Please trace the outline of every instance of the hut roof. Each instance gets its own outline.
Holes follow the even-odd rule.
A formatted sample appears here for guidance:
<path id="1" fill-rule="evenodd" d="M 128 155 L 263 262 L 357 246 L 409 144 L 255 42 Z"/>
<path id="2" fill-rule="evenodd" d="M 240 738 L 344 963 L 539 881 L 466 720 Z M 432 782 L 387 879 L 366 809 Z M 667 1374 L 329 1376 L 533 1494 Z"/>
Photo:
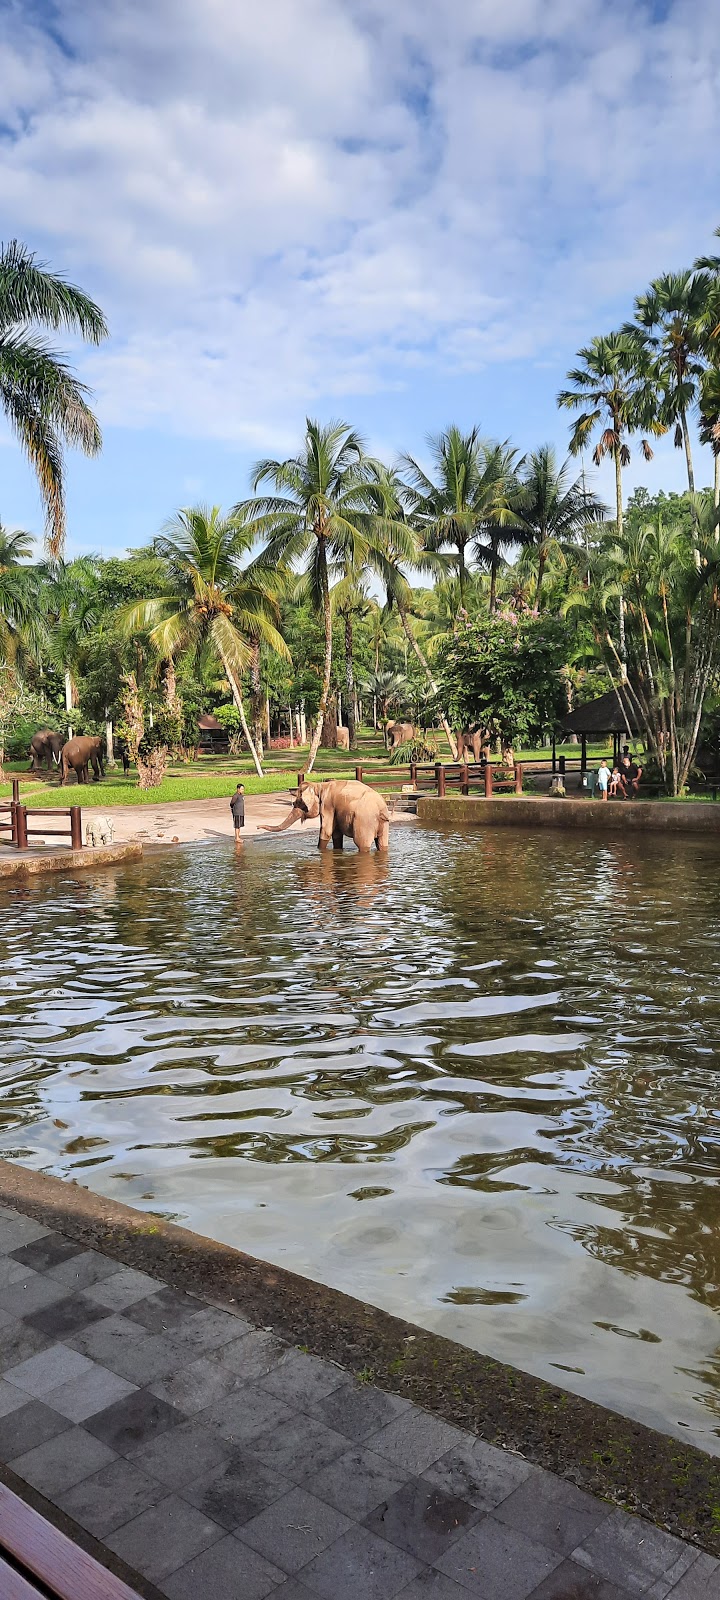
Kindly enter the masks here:
<path id="1" fill-rule="evenodd" d="M 219 731 L 225 733 L 226 731 L 212 713 L 204 713 L 199 716 L 197 720 L 197 726 L 199 730 L 204 730 Z"/>
<path id="2" fill-rule="evenodd" d="M 623 697 L 618 689 L 613 688 L 597 699 L 580 706 L 566 717 L 562 723 L 563 731 L 590 734 L 602 734 L 615 733 L 636 735 L 641 731 L 638 727 L 637 719 L 631 707 L 627 696 Z"/>

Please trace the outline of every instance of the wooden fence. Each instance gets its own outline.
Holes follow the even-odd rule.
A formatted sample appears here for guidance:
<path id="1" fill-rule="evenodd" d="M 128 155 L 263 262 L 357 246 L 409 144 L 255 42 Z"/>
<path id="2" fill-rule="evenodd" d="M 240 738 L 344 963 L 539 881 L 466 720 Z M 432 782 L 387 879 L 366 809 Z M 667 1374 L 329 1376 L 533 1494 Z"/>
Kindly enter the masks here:
<path id="1" fill-rule="evenodd" d="M 66 809 L 29 809 L 21 803 L 19 779 L 12 779 L 12 801 L 0 804 L 0 831 L 10 833 L 10 839 L 0 839 L 0 843 L 7 843 L 20 850 L 28 849 L 32 838 L 45 838 L 50 836 L 65 839 L 73 850 L 82 849 L 82 811 L 80 806 L 72 806 Z M 46 817 L 61 821 L 63 825 L 59 827 L 42 825 L 38 827 L 33 826 L 35 819 Z"/>

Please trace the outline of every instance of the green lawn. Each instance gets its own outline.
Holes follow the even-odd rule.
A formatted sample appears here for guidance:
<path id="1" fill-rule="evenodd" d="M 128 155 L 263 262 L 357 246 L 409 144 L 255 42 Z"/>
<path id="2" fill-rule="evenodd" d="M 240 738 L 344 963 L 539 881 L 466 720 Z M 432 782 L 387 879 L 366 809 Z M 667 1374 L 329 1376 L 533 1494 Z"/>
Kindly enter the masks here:
<path id="1" fill-rule="evenodd" d="M 104 807 L 116 805 L 150 805 L 229 796 L 240 777 L 248 794 L 269 793 L 294 787 L 297 772 L 303 771 L 308 758 L 309 747 L 268 751 L 264 758 L 265 778 L 258 779 L 248 757 L 204 756 L 193 762 L 172 764 L 160 787 L 147 791 L 138 790 L 134 772 L 125 776 L 120 769 L 106 772 L 104 781 L 78 786 L 74 780 L 61 789 L 55 777 L 48 782 L 38 782 L 28 771 L 28 762 L 6 763 L 6 770 L 22 778 L 22 801 L 31 808 L 64 808 L 74 803 Z M 353 772 L 357 764 L 372 770 L 373 764 L 389 762 L 382 735 L 364 729 L 358 734 L 357 749 L 350 751 L 319 749 L 314 771 L 321 778 L 340 777 Z M 550 749 L 544 747 L 534 750 L 518 750 L 515 757 L 520 761 L 549 758 Z M 591 764 L 611 752 L 611 746 L 598 744 L 588 747 L 588 759 Z M 443 733 L 437 736 L 439 759 L 450 760 L 450 752 Z M 580 746 L 566 745 L 557 752 L 579 758 Z M 11 782 L 0 783 L 0 800 L 11 797 Z"/>

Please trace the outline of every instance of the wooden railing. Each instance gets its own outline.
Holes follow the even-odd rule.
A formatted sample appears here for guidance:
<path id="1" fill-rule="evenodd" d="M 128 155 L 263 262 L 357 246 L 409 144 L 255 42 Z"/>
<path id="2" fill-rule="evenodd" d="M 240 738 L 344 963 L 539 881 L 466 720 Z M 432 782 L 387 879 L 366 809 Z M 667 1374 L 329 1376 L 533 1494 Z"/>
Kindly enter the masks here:
<path id="1" fill-rule="evenodd" d="M 474 790 L 489 798 L 495 793 L 507 790 L 522 795 L 524 766 L 516 762 L 512 775 L 506 779 L 495 778 L 493 763 L 438 763 L 385 764 L 369 767 L 355 766 L 355 779 L 388 794 L 400 794 L 408 791 L 410 795 L 435 794 L 442 797 L 453 790 L 467 796 Z M 298 787 L 306 781 L 305 772 L 297 772 Z"/>
<path id="2" fill-rule="evenodd" d="M 29 809 L 20 802 L 19 780 L 14 779 L 12 783 L 12 802 L 0 804 L 0 830 L 10 832 L 10 840 L 0 840 L 20 850 L 28 849 L 31 838 L 59 837 L 67 840 L 72 850 L 82 849 L 82 811 L 80 806 L 72 806 L 66 809 Z M 34 826 L 27 820 L 39 818 L 50 817 L 54 819 L 65 819 L 62 827 Z"/>

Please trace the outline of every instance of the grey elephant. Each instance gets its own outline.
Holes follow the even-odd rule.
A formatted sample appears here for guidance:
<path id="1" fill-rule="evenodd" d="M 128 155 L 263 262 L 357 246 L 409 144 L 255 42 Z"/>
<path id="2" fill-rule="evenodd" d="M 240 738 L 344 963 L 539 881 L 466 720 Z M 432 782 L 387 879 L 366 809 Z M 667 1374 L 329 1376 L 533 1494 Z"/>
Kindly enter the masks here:
<path id="1" fill-rule="evenodd" d="M 54 764 L 59 766 L 62 749 L 65 742 L 65 735 L 46 728 L 35 733 L 30 741 L 29 750 L 31 760 L 30 771 L 39 772 L 44 766 L 51 771 Z"/>
<path id="2" fill-rule="evenodd" d="M 416 729 L 412 723 L 394 721 L 387 724 L 385 730 L 385 743 L 388 750 L 392 752 L 400 745 L 412 740 L 416 734 Z"/>
<path id="3" fill-rule="evenodd" d="M 276 826 L 263 825 L 263 831 L 276 832 L 284 831 L 296 822 L 320 817 L 319 849 L 324 849 L 332 843 L 333 849 L 342 850 L 344 838 L 351 838 L 360 852 L 369 852 L 374 843 L 378 850 L 387 850 L 389 842 L 389 813 L 383 796 L 366 784 L 353 780 L 332 780 L 321 784 L 307 784 L 299 787 L 291 811 L 282 823 Z"/>
<path id="4" fill-rule="evenodd" d="M 71 771 L 75 771 L 78 784 L 88 781 L 88 768 L 92 767 L 95 782 L 104 772 L 102 738 L 89 736 L 77 736 L 64 744 L 61 755 L 61 786 L 65 783 Z"/>

